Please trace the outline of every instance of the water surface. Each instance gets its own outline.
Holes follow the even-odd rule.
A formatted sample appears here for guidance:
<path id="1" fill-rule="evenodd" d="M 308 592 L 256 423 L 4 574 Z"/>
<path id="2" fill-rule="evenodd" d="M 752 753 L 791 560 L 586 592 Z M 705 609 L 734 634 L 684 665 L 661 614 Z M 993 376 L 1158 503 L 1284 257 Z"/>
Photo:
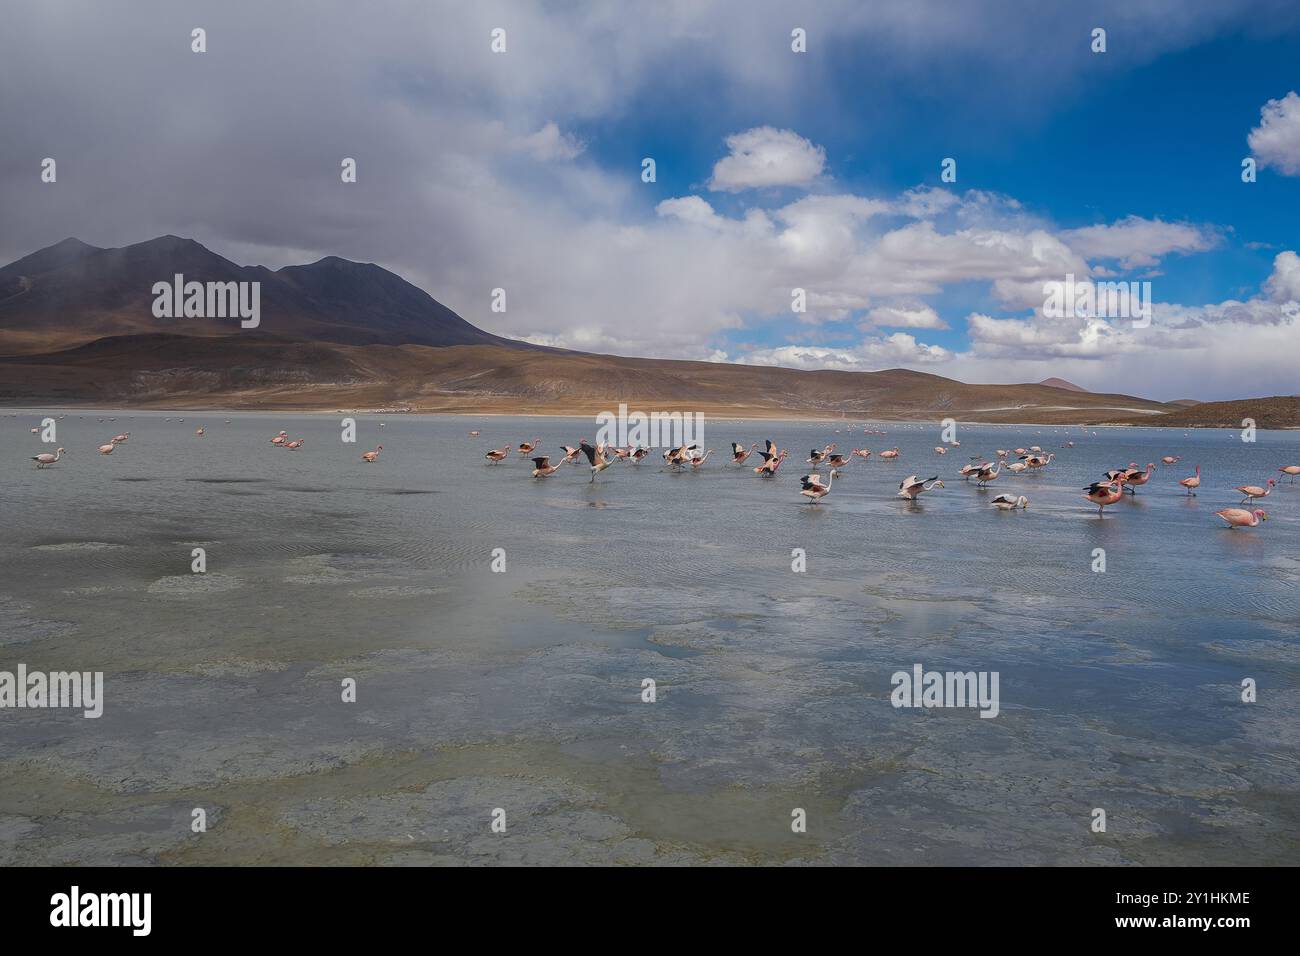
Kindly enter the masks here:
<path id="1" fill-rule="evenodd" d="M 706 422 L 705 439 L 717 452 L 697 474 L 620 463 L 589 483 L 585 465 L 533 482 L 524 458 L 485 466 L 483 451 L 540 436 L 546 453 L 595 432 L 592 420 L 360 416 L 358 445 L 341 443 L 338 416 L 80 411 L 58 420 L 58 442 L 71 453 L 51 469 L 33 469 L 41 410 L 0 415 L 0 668 L 104 670 L 107 702 L 98 721 L 63 711 L 0 710 L 0 863 L 561 863 L 1180 864 L 1297 863 L 1300 716 L 1295 623 L 1300 620 L 1300 485 L 1281 484 L 1263 504 L 1272 519 L 1259 529 L 1222 531 L 1212 512 L 1240 502 L 1232 486 L 1259 483 L 1300 458 L 1300 434 L 1262 431 L 1253 445 L 1226 431 L 961 426 L 961 447 L 938 457 L 939 425 L 824 423 Z M 999 672 L 1001 715 L 986 720 L 970 709 L 904 710 L 890 706 L 890 675 L 920 662 L 930 669 Z M 901 461 L 852 463 L 822 504 L 810 507 L 796 492 L 811 446 L 901 448 Z M 969 455 L 1036 444 L 1059 455 L 1048 469 L 978 489 L 955 475 Z M 1106 469 L 1184 456 L 1100 520 L 1079 490 Z M 797 451 L 770 482 L 727 463 L 728 442 L 772 439 Z M 895 498 L 899 480 L 915 473 L 947 482 L 914 505 Z M 987 505 L 997 493 L 1026 494 L 1029 509 L 1005 514 Z M 281 427 L 307 443 L 294 453 L 268 443 Z M 1202 465 L 1200 496 L 1188 499 L 1176 482 Z M 107 457 L 94 449 L 122 430 L 132 437 Z M 192 549 L 206 549 L 207 574 L 190 573 Z M 791 832 L 792 809 L 807 811 L 808 833 Z M 207 810 L 208 832 L 191 832 L 193 808 Z M 490 832 L 490 813 L 506 810 L 507 834 Z M 357 703 L 340 701 L 342 679 L 357 681 Z M 1258 682 L 1258 702 L 1240 701 L 1245 677 Z M 1092 809 L 1106 809 L 1107 832 L 1091 832 Z M 642 679 L 657 681 L 658 701 L 642 703 Z M 805 549 L 807 572 L 791 572 L 792 549 Z M 506 572 L 491 572 L 494 548 L 505 549 Z M 1106 573 L 1092 572 L 1097 548 L 1106 550 Z M 374 465 L 358 459 L 378 443 L 385 447 Z"/>

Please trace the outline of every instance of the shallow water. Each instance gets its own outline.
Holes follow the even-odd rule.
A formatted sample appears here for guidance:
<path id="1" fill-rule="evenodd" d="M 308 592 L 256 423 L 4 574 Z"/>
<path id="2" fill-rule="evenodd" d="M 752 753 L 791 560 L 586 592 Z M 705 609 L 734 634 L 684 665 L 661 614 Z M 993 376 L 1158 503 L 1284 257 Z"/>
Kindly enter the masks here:
<path id="1" fill-rule="evenodd" d="M 938 425 L 882 425 L 886 438 L 836 423 L 706 422 L 706 446 L 719 450 L 697 474 L 619 463 L 589 483 L 586 465 L 534 482 L 524 458 L 486 466 L 483 451 L 539 436 L 546 453 L 595 431 L 592 420 L 360 416 L 358 445 L 340 443 L 338 416 L 75 411 L 58 421 L 58 443 L 72 452 L 51 469 L 34 469 L 40 411 L 0 414 L 0 669 L 105 671 L 104 717 L 92 721 L 65 710 L 0 710 L 0 863 L 526 863 L 1211 864 L 1300 862 L 1300 653 L 1300 485 L 1281 484 L 1263 504 L 1271 519 L 1260 528 L 1224 531 L 1212 512 L 1241 502 L 1232 486 L 1259 483 L 1300 458 L 1300 433 L 1262 431 L 1253 445 L 1226 431 L 961 426 L 961 447 L 937 457 Z M 998 672 L 1001 714 L 982 720 L 973 709 L 894 709 L 890 675 L 919 663 L 930 669 Z M 819 506 L 797 495 L 808 448 L 828 443 L 903 451 L 900 462 L 853 462 Z M 985 492 L 955 476 L 969 455 L 1036 443 L 1059 456 L 1044 472 L 1000 478 Z M 1183 455 L 1101 519 L 1079 490 L 1106 469 Z M 772 481 L 727 463 L 728 443 L 772 438 L 797 451 Z M 947 483 L 911 505 L 895 497 L 898 481 L 915 472 Z M 987 503 L 998 493 L 1026 494 L 1028 510 L 1001 513 Z M 1194 499 L 1175 484 L 1199 462 L 1204 482 Z M 279 428 L 308 440 L 299 452 L 270 445 Z M 132 438 L 105 457 L 94 448 L 122 430 Z M 190 573 L 191 549 L 206 549 L 207 574 Z M 357 680 L 357 703 L 340 701 L 340 681 Z M 792 548 L 806 549 L 807 572 L 791 572 Z M 657 702 L 641 702 L 642 678 L 657 681 Z M 807 833 L 791 832 L 792 809 L 807 811 Z M 1258 682 L 1258 702 L 1240 701 L 1245 677 Z M 191 832 L 193 808 L 207 811 L 207 833 Z M 506 834 L 489 829 L 494 807 L 506 810 Z M 506 549 L 506 572 L 490 572 L 493 548 Z M 1106 810 L 1106 833 L 1091 832 L 1093 808 Z M 1106 549 L 1106 573 L 1092 572 L 1095 548 Z M 385 450 L 373 465 L 358 456 L 379 443 Z"/>

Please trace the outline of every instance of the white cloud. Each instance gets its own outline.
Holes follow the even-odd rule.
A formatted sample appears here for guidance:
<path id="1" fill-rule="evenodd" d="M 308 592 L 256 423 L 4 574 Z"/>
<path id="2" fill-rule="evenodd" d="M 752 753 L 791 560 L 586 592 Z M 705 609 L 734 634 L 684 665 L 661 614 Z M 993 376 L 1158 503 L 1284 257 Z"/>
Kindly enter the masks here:
<path id="1" fill-rule="evenodd" d="M 1210 229 L 1186 223 L 1170 223 L 1159 219 L 1149 220 L 1134 215 L 1110 224 L 1100 224 L 1063 232 L 1061 237 L 1071 248 L 1088 258 L 1119 261 L 1124 269 L 1156 266 L 1161 256 L 1174 252 L 1186 254 L 1205 251 L 1217 245 L 1218 235 Z"/>
<path id="2" fill-rule="evenodd" d="M 1300 98 L 1294 90 L 1280 100 L 1269 100 L 1261 109 L 1261 123 L 1248 134 L 1248 143 L 1260 166 L 1276 168 L 1285 175 L 1291 176 L 1300 175 Z"/>
<path id="3" fill-rule="evenodd" d="M 575 158 L 584 151 L 585 145 L 575 137 L 562 132 L 554 121 L 546 123 L 538 132 L 522 138 L 519 142 L 519 147 L 541 161 L 568 160 Z"/>
<path id="4" fill-rule="evenodd" d="M 725 225 L 724 221 L 707 201 L 696 195 L 663 200 L 656 207 L 656 213 L 662 217 L 672 217 L 686 223 L 707 226 L 711 228 L 721 228 Z"/>
<path id="5" fill-rule="evenodd" d="M 1300 257 L 1293 251 L 1284 251 L 1275 257 L 1273 271 L 1264 286 L 1265 290 L 1275 302 L 1289 302 L 1300 301 Z"/>
<path id="6" fill-rule="evenodd" d="M 775 366 L 806 369 L 873 370 L 891 366 L 940 363 L 951 359 L 952 353 L 942 347 L 918 342 L 912 335 L 899 332 L 886 337 L 865 339 L 857 346 L 847 348 L 795 345 L 750 351 L 736 360 L 744 364 Z"/>
<path id="7" fill-rule="evenodd" d="M 826 161 L 825 150 L 791 130 L 779 130 L 765 125 L 732 135 L 725 140 L 731 153 L 716 163 L 708 185 L 711 190 L 734 192 L 748 189 L 783 186 L 806 186 L 822 174 Z"/>
<path id="8" fill-rule="evenodd" d="M 860 327 L 865 330 L 872 327 L 929 329 L 941 330 L 949 327 L 933 308 L 921 302 L 905 302 L 895 304 L 878 306 L 868 313 Z"/>

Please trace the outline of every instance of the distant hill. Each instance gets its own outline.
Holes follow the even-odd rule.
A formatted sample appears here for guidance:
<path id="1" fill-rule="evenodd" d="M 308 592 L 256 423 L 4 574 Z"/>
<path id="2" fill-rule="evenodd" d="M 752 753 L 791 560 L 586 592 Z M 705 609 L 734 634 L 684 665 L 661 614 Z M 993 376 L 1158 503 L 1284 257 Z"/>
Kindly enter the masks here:
<path id="1" fill-rule="evenodd" d="M 377 265 L 327 257 L 309 265 L 291 266 L 274 271 L 258 266 L 238 266 L 189 239 L 167 236 L 120 248 L 103 249 L 70 238 L 0 268 L 0 354 L 52 351 L 110 336 L 161 332 L 197 336 L 225 335 L 242 332 L 236 319 L 154 318 L 152 285 L 181 273 L 188 282 L 260 281 L 260 331 L 295 340 L 357 344 L 417 344 L 433 346 L 490 344 L 528 349 L 533 346 L 489 334 L 472 325 L 415 286 Z"/>
<path id="2" fill-rule="evenodd" d="M 1087 390 L 1061 378 L 1051 377 L 1040 382 L 1039 384 L 1044 386 L 1063 389 L 1078 392 L 1087 392 Z"/>
<path id="3" fill-rule="evenodd" d="M 1273 396 L 1243 400 L 1196 403 L 1189 407 L 1178 407 L 1154 421 L 1147 420 L 1143 423 L 1165 425 L 1172 427 L 1214 427 L 1240 429 L 1247 418 L 1253 420 L 1258 428 L 1275 429 L 1300 427 L 1300 396 Z M 1138 423 L 1136 416 L 1129 416 L 1122 420 L 1126 423 Z"/>
<path id="4" fill-rule="evenodd" d="M 1172 407 L 1130 396 L 1083 393 L 1062 402 L 1062 390 L 1036 385 L 971 385 L 903 368 L 875 372 L 817 371 L 717 363 L 646 359 L 568 352 L 527 351 L 498 346 L 345 345 L 323 342 L 295 342 L 252 331 L 219 339 L 157 334 L 106 338 L 61 352 L 0 358 L 0 403 L 31 404 L 37 401 L 186 408 L 215 407 L 281 409 L 399 408 L 443 412 L 594 414 L 626 402 L 630 409 L 698 411 L 724 417 L 873 418 L 940 421 L 947 416 L 969 421 L 1086 423 L 1137 415 L 1158 418 Z"/>
<path id="5" fill-rule="evenodd" d="M 1170 404 L 1185 407 L 1191 407 L 1202 403 L 1200 401 L 1193 399 L 1180 399 L 1167 403 Z"/>

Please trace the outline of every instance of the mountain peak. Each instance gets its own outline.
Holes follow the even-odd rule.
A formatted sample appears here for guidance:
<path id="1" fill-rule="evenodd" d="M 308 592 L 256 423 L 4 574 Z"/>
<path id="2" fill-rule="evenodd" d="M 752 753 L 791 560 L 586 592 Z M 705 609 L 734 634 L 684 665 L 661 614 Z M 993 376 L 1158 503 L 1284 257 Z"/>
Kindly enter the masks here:
<path id="1" fill-rule="evenodd" d="M 71 265 L 89 256 L 104 251 L 100 248 L 90 245 L 74 237 L 68 237 L 59 242 L 39 250 L 9 264 L 0 269 L 0 278 L 19 276 L 35 276 Z"/>
<path id="2" fill-rule="evenodd" d="M 1077 392 L 1085 393 L 1089 390 L 1057 377 L 1051 377 L 1038 382 L 1039 385 L 1067 390 Z"/>
<path id="3" fill-rule="evenodd" d="M 540 347 L 501 338 L 473 326 L 418 287 L 379 265 L 329 255 L 309 265 L 288 266 L 273 272 L 261 266 L 239 266 L 192 239 L 169 234 L 118 248 L 100 250 L 70 238 L 0 269 L 0 352 L 74 345 L 108 336 L 168 333 L 219 335 L 240 331 L 240 325 L 220 317 L 196 317 L 178 327 L 174 319 L 161 322 L 153 315 L 154 285 L 182 274 L 186 282 L 259 282 L 263 332 L 299 342 L 432 346 L 493 345 L 539 351 Z"/>

